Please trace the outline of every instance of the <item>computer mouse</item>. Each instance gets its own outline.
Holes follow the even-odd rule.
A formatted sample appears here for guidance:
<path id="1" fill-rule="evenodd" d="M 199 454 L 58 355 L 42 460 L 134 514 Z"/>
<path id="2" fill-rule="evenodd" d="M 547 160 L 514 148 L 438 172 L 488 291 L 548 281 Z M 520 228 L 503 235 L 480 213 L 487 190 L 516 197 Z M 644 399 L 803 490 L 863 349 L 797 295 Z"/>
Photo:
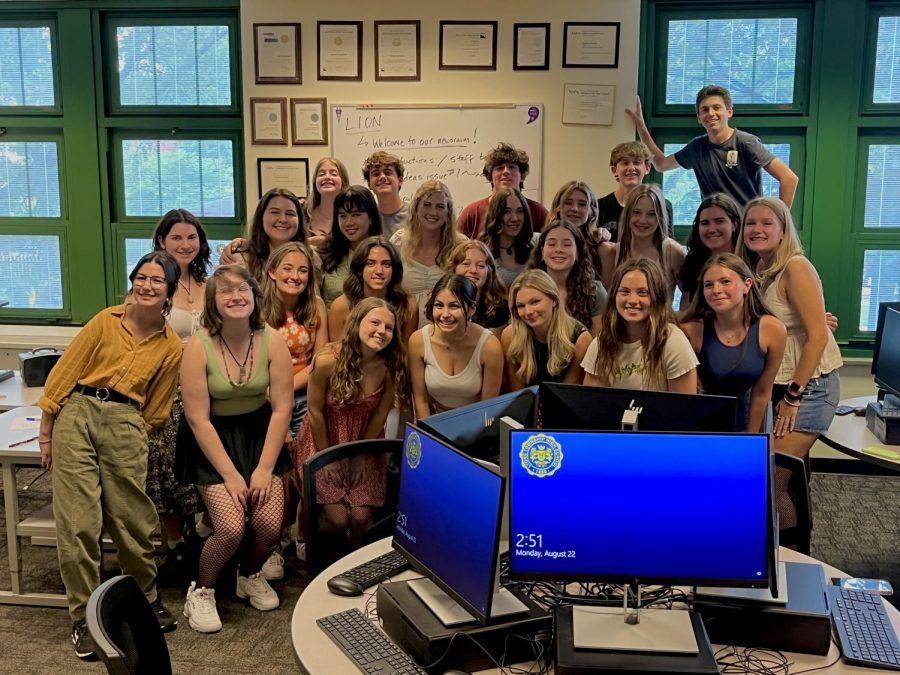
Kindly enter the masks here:
<path id="1" fill-rule="evenodd" d="M 327 587 L 332 593 L 343 596 L 358 596 L 362 594 L 364 589 L 360 584 L 346 577 L 340 576 L 335 576 L 327 581 Z"/>
<path id="2" fill-rule="evenodd" d="M 858 406 L 860 407 L 855 407 L 853 410 L 855 416 L 865 416 L 866 414 L 866 407 L 864 406 Z"/>

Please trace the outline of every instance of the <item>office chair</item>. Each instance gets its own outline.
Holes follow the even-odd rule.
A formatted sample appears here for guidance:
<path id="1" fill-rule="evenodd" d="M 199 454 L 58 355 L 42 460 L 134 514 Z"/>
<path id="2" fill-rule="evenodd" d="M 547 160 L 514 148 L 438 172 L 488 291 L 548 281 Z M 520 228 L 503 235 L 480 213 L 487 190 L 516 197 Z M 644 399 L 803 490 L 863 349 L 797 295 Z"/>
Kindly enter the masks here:
<path id="1" fill-rule="evenodd" d="M 812 521 L 810 496 L 805 463 L 802 458 L 782 453 L 774 452 L 776 469 L 775 482 L 775 497 L 779 520 L 779 530 L 780 544 L 793 548 L 804 554 L 810 555 Z"/>
<path id="2" fill-rule="evenodd" d="M 172 675 L 170 657 L 165 638 L 149 602 L 133 577 L 129 575 L 119 575 L 101 584 L 90 596 L 86 611 L 86 624 L 96 647 L 96 652 L 111 675 Z"/>
<path id="3" fill-rule="evenodd" d="M 373 523 L 364 535 L 365 544 L 393 534 L 396 516 L 396 507 L 398 500 L 400 461 L 403 445 L 402 439 L 367 439 L 333 446 L 315 454 L 303 464 L 303 514 L 306 530 L 307 571 L 314 575 L 351 550 L 350 543 L 346 535 L 324 532 L 319 524 L 323 506 L 316 501 L 316 473 L 339 461 L 363 455 L 388 454 L 385 497 L 384 505 L 375 509 Z"/>

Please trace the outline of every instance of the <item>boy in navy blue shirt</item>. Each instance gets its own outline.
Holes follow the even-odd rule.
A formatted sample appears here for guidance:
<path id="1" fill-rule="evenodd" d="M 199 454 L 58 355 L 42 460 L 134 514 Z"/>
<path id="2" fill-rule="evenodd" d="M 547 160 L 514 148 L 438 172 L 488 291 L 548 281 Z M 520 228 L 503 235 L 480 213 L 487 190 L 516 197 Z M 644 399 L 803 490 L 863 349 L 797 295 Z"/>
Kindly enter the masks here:
<path id="1" fill-rule="evenodd" d="M 659 171 L 682 168 L 693 169 L 703 196 L 718 192 L 726 192 L 742 206 L 755 197 L 762 195 L 762 169 L 779 181 L 779 198 L 790 207 L 793 201 L 799 179 L 789 167 L 765 148 L 757 137 L 729 126 L 729 122 L 734 112 L 730 93 L 726 88 L 715 85 L 707 85 L 698 92 L 696 100 L 697 120 L 706 131 L 705 135 L 696 137 L 674 155 L 666 155 L 654 142 L 643 118 L 640 98 L 634 110 L 625 110 L 635 124 L 638 133 L 653 155 L 653 165 Z"/>

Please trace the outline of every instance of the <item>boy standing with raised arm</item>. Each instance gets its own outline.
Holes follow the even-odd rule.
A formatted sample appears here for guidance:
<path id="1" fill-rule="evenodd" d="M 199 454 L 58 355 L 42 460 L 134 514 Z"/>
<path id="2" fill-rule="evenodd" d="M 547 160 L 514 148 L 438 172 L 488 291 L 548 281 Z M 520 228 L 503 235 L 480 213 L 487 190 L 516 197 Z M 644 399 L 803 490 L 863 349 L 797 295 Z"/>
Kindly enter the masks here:
<path id="1" fill-rule="evenodd" d="M 635 110 L 626 110 L 641 138 L 651 151 L 653 165 L 659 171 L 682 168 L 693 169 L 703 196 L 718 192 L 726 192 L 742 206 L 754 197 L 762 196 L 761 168 L 779 182 L 779 198 L 791 207 L 799 180 L 793 171 L 764 147 L 757 136 L 729 127 L 729 121 L 734 113 L 730 92 L 726 88 L 716 85 L 707 85 L 698 92 L 696 99 L 697 120 L 706 131 L 706 135 L 696 137 L 674 155 L 667 155 L 655 144 L 644 121 L 640 99 L 637 99 Z"/>
<path id="2" fill-rule="evenodd" d="M 363 176 L 369 188 L 375 194 L 382 221 L 382 229 L 385 236 L 389 238 L 399 229 L 405 225 L 408 217 L 408 205 L 404 203 L 400 195 L 404 174 L 404 165 L 399 157 L 382 151 L 377 151 L 367 158 L 362 168 Z"/>

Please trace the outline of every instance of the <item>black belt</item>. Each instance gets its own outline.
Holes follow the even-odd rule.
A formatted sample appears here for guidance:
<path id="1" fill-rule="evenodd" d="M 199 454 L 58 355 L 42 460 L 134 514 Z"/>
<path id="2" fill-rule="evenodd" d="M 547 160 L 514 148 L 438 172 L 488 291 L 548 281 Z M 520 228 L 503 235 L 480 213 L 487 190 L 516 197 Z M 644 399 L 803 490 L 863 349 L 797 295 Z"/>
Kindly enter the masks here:
<path id="1" fill-rule="evenodd" d="M 108 401 L 128 404 L 140 407 L 138 402 L 114 390 L 105 387 L 99 388 L 91 387 L 83 385 L 77 385 L 75 391 L 86 396 L 94 397 L 101 401 Z"/>

